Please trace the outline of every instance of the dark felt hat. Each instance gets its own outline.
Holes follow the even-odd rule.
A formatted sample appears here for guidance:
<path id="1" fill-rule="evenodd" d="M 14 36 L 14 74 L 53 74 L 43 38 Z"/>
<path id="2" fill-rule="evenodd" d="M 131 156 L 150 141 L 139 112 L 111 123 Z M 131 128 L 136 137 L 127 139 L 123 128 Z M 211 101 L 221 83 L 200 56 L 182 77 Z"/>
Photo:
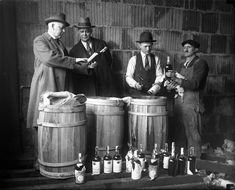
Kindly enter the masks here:
<path id="1" fill-rule="evenodd" d="M 59 22 L 63 23 L 66 27 L 70 25 L 67 21 L 66 23 L 66 15 L 63 13 L 59 13 L 59 14 L 51 16 L 50 17 L 45 19 L 45 23 L 47 24 L 51 22 Z"/>
<path id="2" fill-rule="evenodd" d="M 83 18 L 82 16 L 79 20 L 77 25 L 75 25 L 73 26 L 79 29 L 83 29 L 96 27 L 92 25 L 91 24 L 89 17 Z"/>
<path id="3" fill-rule="evenodd" d="M 139 43 L 144 42 L 156 42 L 156 40 L 153 40 L 153 38 L 151 32 L 147 31 L 145 31 L 140 34 L 140 38 L 139 41 L 135 41 Z"/>
<path id="4" fill-rule="evenodd" d="M 197 41 L 190 39 L 188 40 L 186 40 L 182 42 L 182 46 L 186 45 L 184 44 L 189 44 L 193 46 L 195 48 L 199 48 L 200 46 L 200 45 Z"/>

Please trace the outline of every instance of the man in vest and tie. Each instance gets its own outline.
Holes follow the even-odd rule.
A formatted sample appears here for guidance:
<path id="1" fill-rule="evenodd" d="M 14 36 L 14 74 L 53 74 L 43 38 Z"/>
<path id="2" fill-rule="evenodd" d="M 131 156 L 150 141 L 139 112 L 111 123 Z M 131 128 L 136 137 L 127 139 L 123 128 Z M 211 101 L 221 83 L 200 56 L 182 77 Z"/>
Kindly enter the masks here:
<path id="1" fill-rule="evenodd" d="M 84 75 L 79 75 L 75 73 L 71 73 L 73 80 L 73 93 L 77 94 L 82 93 L 88 96 L 116 96 L 116 91 L 115 91 L 111 67 L 112 65 L 112 57 L 108 48 L 106 51 L 98 55 L 95 59 L 91 64 L 97 66 L 92 70 L 92 74 L 90 76 Z M 100 52 L 104 47 L 108 47 L 105 41 L 92 37 L 93 28 L 96 28 L 91 23 L 89 17 L 85 18 L 81 17 L 78 22 L 78 24 L 73 26 L 78 34 L 79 39 L 78 43 L 74 45 L 72 49 L 70 50 L 69 55 L 73 57 L 78 57 L 88 58 L 95 52 Z"/>
<path id="2" fill-rule="evenodd" d="M 126 79 L 128 95 L 132 96 L 151 95 L 155 95 L 160 92 L 161 86 L 160 88 L 162 81 L 163 83 L 163 74 L 162 69 L 160 65 L 160 60 L 158 57 L 151 53 L 153 42 L 157 41 L 153 39 L 152 35 L 149 31 L 145 31 L 140 34 L 140 38 L 137 42 L 139 46 L 140 50 L 141 51 L 132 57 L 131 57 L 128 63 L 126 74 Z"/>

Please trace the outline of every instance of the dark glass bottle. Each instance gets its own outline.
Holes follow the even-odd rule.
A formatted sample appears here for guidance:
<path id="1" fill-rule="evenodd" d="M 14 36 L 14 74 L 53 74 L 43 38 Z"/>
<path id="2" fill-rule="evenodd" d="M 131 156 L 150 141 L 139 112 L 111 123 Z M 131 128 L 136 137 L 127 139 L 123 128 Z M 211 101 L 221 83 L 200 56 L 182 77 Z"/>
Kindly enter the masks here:
<path id="1" fill-rule="evenodd" d="M 171 176 L 176 176 L 177 168 L 177 161 L 175 155 L 175 142 L 172 142 L 171 155 L 169 159 L 168 171 L 168 175 Z"/>
<path id="2" fill-rule="evenodd" d="M 106 149 L 106 153 L 103 159 L 104 161 L 104 173 L 112 173 L 112 157 L 109 152 L 109 146 L 107 145 Z"/>
<path id="3" fill-rule="evenodd" d="M 187 174 L 191 175 L 195 174 L 196 170 L 196 159 L 194 149 L 194 147 L 190 147 L 189 152 L 187 163 Z"/>
<path id="4" fill-rule="evenodd" d="M 99 175 L 101 172 L 101 159 L 99 155 L 98 154 L 99 149 L 97 145 L 95 148 L 95 154 L 92 160 L 92 175 Z"/>
<path id="5" fill-rule="evenodd" d="M 158 165 L 159 159 L 158 154 L 157 145 L 155 142 L 154 148 L 152 154 L 151 161 L 150 159 L 150 164 L 154 165 Z"/>
<path id="6" fill-rule="evenodd" d="M 115 155 L 113 157 L 113 172 L 116 173 L 120 173 L 122 170 L 122 158 L 119 152 L 119 149 L 117 145 L 115 148 Z"/>
<path id="7" fill-rule="evenodd" d="M 184 154 L 184 148 L 182 147 L 181 146 L 180 155 L 178 159 L 178 174 L 181 175 L 185 175 L 186 173 L 186 158 Z"/>
<path id="8" fill-rule="evenodd" d="M 143 148 L 142 144 L 140 144 L 140 148 L 138 152 L 138 158 L 141 164 L 142 171 L 143 171 L 147 170 L 145 168 L 145 154 L 143 152 Z"/>
<path id="9" fill-rule="evenodd" d="M 167 56 L 167 62 L 165 68 L 165 73 L 170 72 L 174 71 L 173 70 L 173 68 L 170 62 L 170 56 Z M 166 75 L 166 80 L 169 80 L 171 78 L 167 76 Z"/>
<path id="10" fill-rule="evenodd" d="M 168 143 L 165 143 L 165 148 L 163 154 L 163 169 L 167 170 L 168 168 L 169 161 L 170 155 L 170 153 L 168 151 Z"/>

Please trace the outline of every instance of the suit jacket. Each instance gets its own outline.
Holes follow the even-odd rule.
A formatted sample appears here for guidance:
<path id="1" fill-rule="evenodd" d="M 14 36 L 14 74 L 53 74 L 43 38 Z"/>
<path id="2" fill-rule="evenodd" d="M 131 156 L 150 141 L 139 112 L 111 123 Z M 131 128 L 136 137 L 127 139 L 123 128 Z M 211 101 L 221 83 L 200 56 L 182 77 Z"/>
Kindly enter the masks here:
<path id="1" fill-rule="evenodd" d="M 84 75 L 78 75 L 75 73 L 71 73 L 71 74 L 73 78 L 73 93 L 77 94 L 78 93 L 82 93 L 86 95 L 87 96 L 114 96 L 116 92 L 115 93 L 115 88 L 113 82 L 113 78 L 111 68 L 112 62 L 112 58 L 109 50 L 105 50 L 107 51 L 103 53 L 98 56 L 97 56 L 96 60 L 97 64 L 97 67 L 93 70 L 92 75 L 88 76 Z M 88 58 L 89 56 L 88 52 L 87 52 L 82 43 L 81 40 L 76 44 L 75 44 L 73 48 L 70 50 L 69 55 L 73 57 Z M 106 43 L 102 40 L 94 38 L 91 38 L 92 48 L 93 52 L 98 52 L 106 46 L 107 46 Z"/>
<path id="2" fill-rule="evenodd" d="M 182 106 L 186 106 L 192 105 L 195 109 L 196 110 L 202 112 L 204 111 L 203 102 L 203 97 L 206 84 L 207 77 L 208 75 L 209 69 L 208 65 L 206 61 L 196 56 L 190 63 L 188 67 L 186 69 L 184 65 L 185 64 L 180 64 L 178 68 L 177 69 L 178 72 L 183 75 L 186 79 L 187 80 L 182 79 L 182 81 L 181 85 L 184 89 L 184 100 L 183 102 L 179 101 L 179 102 Z"/>
<path id="3" fill-rule="evenodd" d="M 67 90 L 69 89 L 68 82 L 67 74 L 67 70 L 74 70 L 75 58 L 69 57 L 67 51 L 61 42 L 58 44 L 47 32 L 37 37 L 36 37 L 33 43 L 33 49 L 35 57 L 34 66 L 34 72 L 31 84 L 29 102 L 28 106 L 27 121 L 27 127 L 37 126 L 37 120 L 39 115 L 38 108 L 40 97 L 43 93 L 47 91 L 54 92 Z M 87 73 L 87 68 L 81 66 L 81 73 Z"/>

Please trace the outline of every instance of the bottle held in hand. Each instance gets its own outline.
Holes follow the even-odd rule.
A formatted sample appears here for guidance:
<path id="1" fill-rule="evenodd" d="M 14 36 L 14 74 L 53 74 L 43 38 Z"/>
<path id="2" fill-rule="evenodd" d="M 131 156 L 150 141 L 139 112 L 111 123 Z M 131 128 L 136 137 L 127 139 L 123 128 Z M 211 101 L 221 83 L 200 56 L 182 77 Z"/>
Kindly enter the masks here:
<path id="1" fill-rule="evenodd" d="M 98 52 L 94 52 L 88 59 L 88 61 L 87 59 L 88 63 L 90 63 L 96 60 L 94 59 L 99 55 L 107 50 L 108 48 L 105 46 L 103 49 Z"/>

